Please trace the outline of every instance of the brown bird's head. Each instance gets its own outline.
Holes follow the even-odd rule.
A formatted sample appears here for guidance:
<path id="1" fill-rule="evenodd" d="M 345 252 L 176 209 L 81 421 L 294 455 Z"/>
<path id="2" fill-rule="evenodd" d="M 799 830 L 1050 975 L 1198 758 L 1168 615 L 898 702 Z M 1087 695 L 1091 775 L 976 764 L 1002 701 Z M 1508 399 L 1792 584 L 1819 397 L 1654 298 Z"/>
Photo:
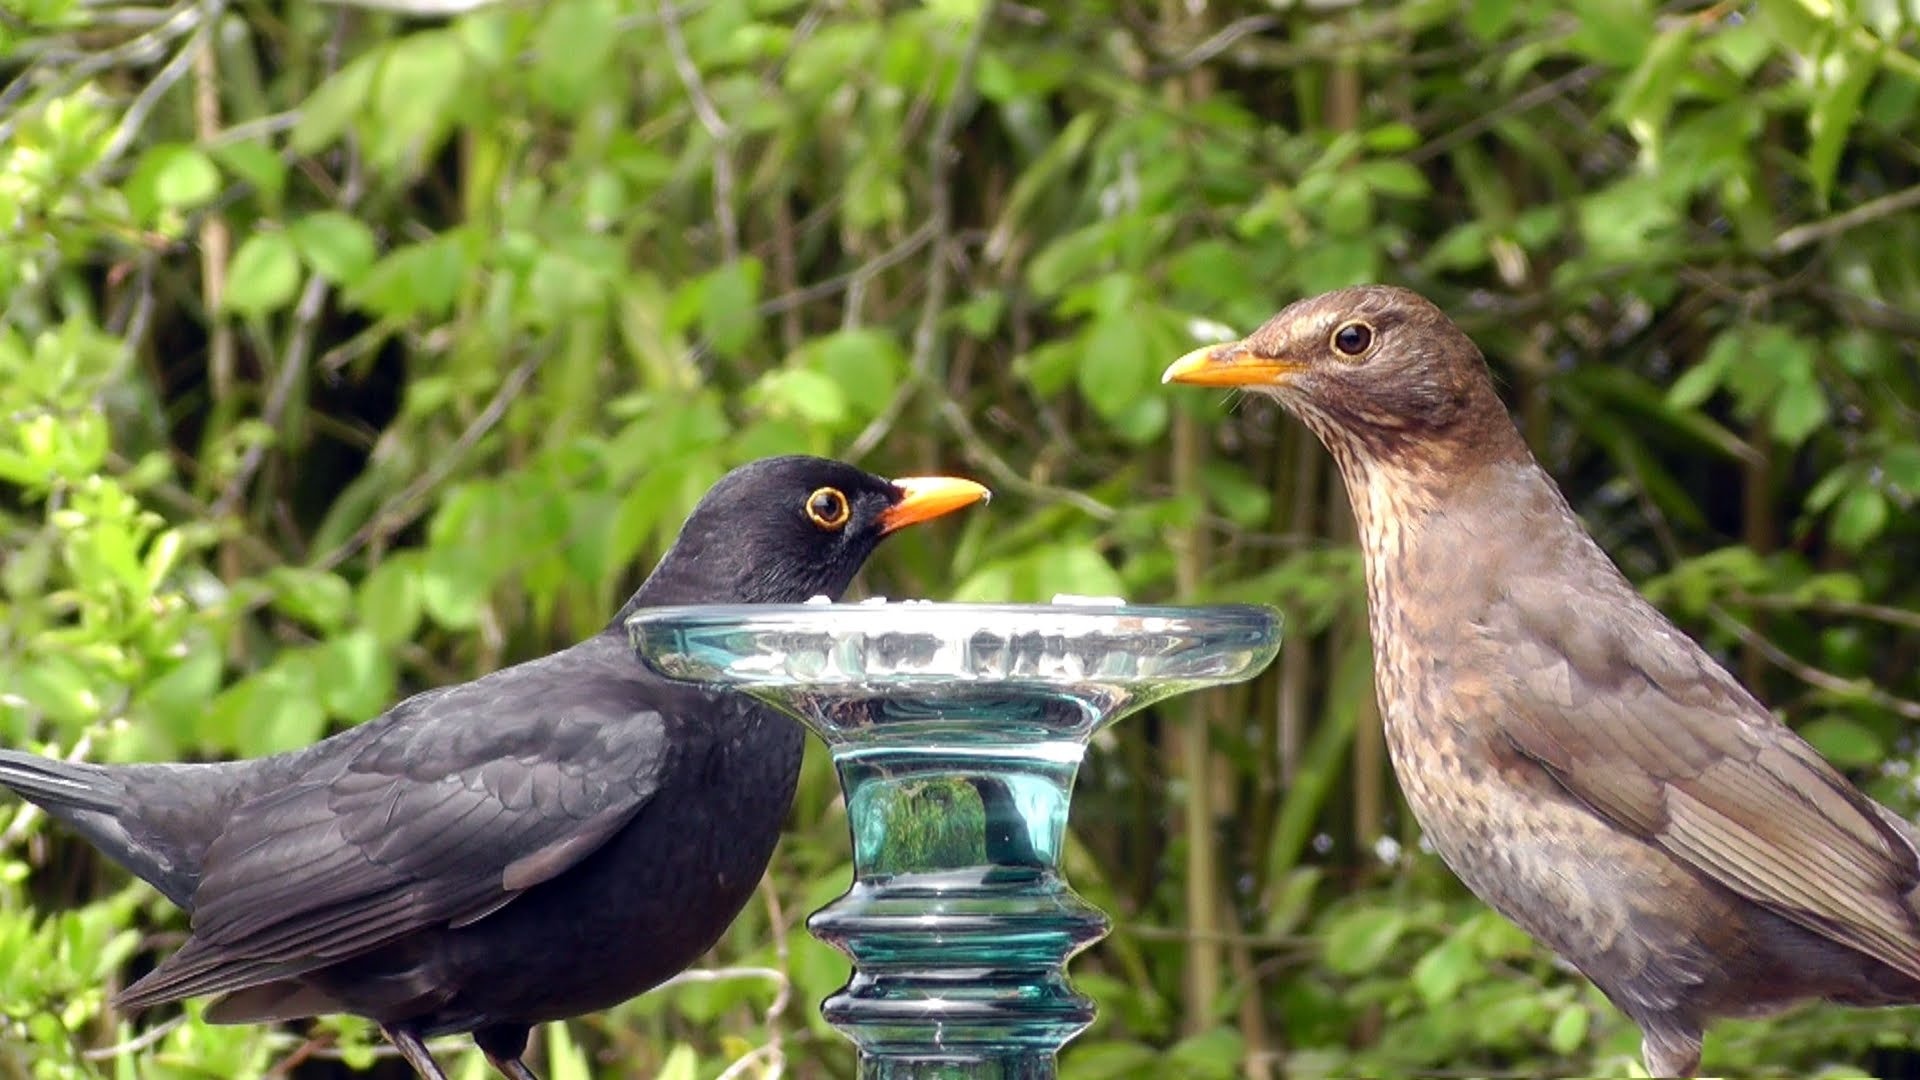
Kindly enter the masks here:
<path id="1" fill-rule="evenodd" d="M 1412 290 L 1370 284 L 1342 289 L 1293 303 L 1241 341 L 1196 349 L 1171 364 L 1162 381 L 1241 388 L 1270 394 L 1314 431 L 1350 475 L 1353 468 L 1438 466 L 1449 470 L 1469 460 L 1500 460 L 1526 451 L 1492 385 L 1479 348 L 1438 308 Z"/>

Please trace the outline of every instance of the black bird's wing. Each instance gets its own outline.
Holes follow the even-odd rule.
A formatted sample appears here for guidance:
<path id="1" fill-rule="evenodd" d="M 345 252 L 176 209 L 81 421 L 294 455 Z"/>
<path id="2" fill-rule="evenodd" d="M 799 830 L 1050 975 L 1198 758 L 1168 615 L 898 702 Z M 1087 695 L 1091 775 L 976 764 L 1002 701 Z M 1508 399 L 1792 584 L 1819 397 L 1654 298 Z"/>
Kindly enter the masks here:
<path id="1" fill-rule="evenodd" d="M 1512 743 L 1594 811 L 1684 861 L 1735 892 L 1804 926 L 1920 979 L 1920 926 L 1907 898 L 1920 883 L 1920 861 L 1909 833 L 1762 706 L 1695 644 L 1620 580 L 1615 604 L 1569 604 L 1564 590 L 1522 581 L 1508 585 L 1511 604 L 1502 607 L 1517 625 L 1494 629 L 1494 639 L 1521 643 L 1511 665 L 1519 684 L 1496 696 L 1507 709 L 1502 728 Z"/>
<path id="2" fill-rule="evenodd" d="M 465 925 L 497 911 L 524 890 L 571 868 L 628 822 L 659 788 L 676 755 L 699 752 L 699 724 L 643 707 L 641 683 L 593 678 L 559 663 L 563 653 L 469 683 L 415 696 L 376 721 L 342 737 L 343 746 L 304 777 L 242 804 L 206 853 L 203 879 L 192 900 L 192 935 L 186 945 L 122 994 L 119 1002 L 130 1009 L 292 977 L 369 950 L 424 928 Z"/>

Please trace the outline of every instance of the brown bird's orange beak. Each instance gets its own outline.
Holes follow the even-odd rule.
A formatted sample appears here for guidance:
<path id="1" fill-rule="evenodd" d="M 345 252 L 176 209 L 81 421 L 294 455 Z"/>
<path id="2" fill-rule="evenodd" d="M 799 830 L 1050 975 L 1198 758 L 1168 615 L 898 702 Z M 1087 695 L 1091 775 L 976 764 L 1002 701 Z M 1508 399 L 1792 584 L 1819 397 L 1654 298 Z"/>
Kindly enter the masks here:
<path id="1" fill-rule="evenodd" d="M 1191 351 L 1172 363 L 1163 373 L 1161 382 L 1218 387 L 1231 387 L 1261 385 L 1283 385 L 1306 365 L 1284 359 L 1257 358 L 1242 341 L 1225 344 L 1207 346 Z"/>
<path id="2" fill-rule="evenodd" d="M 897 478 L 889 481 L 905 494 L 901 501 L 879 514 L 881 534 L 885 535 L 903 527 L 932 519 L 976 503 L 989 500 L 991 493 L 986 487 L 969 480 L 948 477 L 932 476 Z"/>

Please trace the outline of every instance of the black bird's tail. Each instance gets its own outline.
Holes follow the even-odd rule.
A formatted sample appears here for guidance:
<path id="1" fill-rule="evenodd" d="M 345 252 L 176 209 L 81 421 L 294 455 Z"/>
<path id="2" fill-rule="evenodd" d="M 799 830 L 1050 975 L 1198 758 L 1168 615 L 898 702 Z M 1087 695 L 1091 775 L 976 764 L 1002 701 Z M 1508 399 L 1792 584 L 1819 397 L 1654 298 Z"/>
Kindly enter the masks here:
<path id="1" fill-rule="evenodd" d="M 167 830 L 142 822 L 141 800 L 130 795 L 123 768 L 62 761 L 0 748 L 0 783 L 45 810 L 50 817 L 67 825 L 104 854 L 135 875 L 152 884 L 177 905 L 190 908 L 191 895 L 197 884 L 198 868 L 183 845 L 163 835 Z M 131 823 L 137 826 L 132 834 L 126 826 Z"/>
<path id="2" fill-rule="evenodd" d="M 111 814 L 119 809 L 120 786 L 103 767 L 80 763 L 71 763 L 8 750 L 0 750 L 0 783 L 63 820 L 69 819 L 70 814 L 62 811 L 88 811 Z"/>

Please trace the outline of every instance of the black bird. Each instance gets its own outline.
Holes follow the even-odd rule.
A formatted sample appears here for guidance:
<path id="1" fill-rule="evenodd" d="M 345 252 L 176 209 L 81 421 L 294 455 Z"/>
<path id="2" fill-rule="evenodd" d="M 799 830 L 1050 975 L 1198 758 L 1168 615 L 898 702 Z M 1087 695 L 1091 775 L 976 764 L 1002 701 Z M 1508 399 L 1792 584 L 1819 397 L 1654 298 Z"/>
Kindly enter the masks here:
<path id="1" fill-rule="evenodd" d="M 468 1031 L 495 1067 L 514 1080 L 533 1080 L 522 1058 L 532 1025 L 614 1006 L 684 970 L 714 943 L 750 897 L 767 865 L 794 792 L 805 738 L 801 726 L 750 699 L 668 682 L 631 654 L 622 623 L 638 609 L 671 604 L 778 603 L 840 596 L 884 535 L 987 498 L 983 486 L 943 477 L 885 480 L 836 461 L 799 456 L 764 459 L 730 472 L 700 502 L 655 570 L 600 634 L 555 654 L 406 699 L 376 719 L 294 753 L 226 763 L 98 766 L 0 750 L 0 779 L 191 914 L 186 944 L 115 998 L 127 1010 L 217 992 L 207 1017 L 217 1023 L 273 1022 L 344 1011 L 373 1019 L 423 1079 L 445 1080 L 422 1040 Z"/>

